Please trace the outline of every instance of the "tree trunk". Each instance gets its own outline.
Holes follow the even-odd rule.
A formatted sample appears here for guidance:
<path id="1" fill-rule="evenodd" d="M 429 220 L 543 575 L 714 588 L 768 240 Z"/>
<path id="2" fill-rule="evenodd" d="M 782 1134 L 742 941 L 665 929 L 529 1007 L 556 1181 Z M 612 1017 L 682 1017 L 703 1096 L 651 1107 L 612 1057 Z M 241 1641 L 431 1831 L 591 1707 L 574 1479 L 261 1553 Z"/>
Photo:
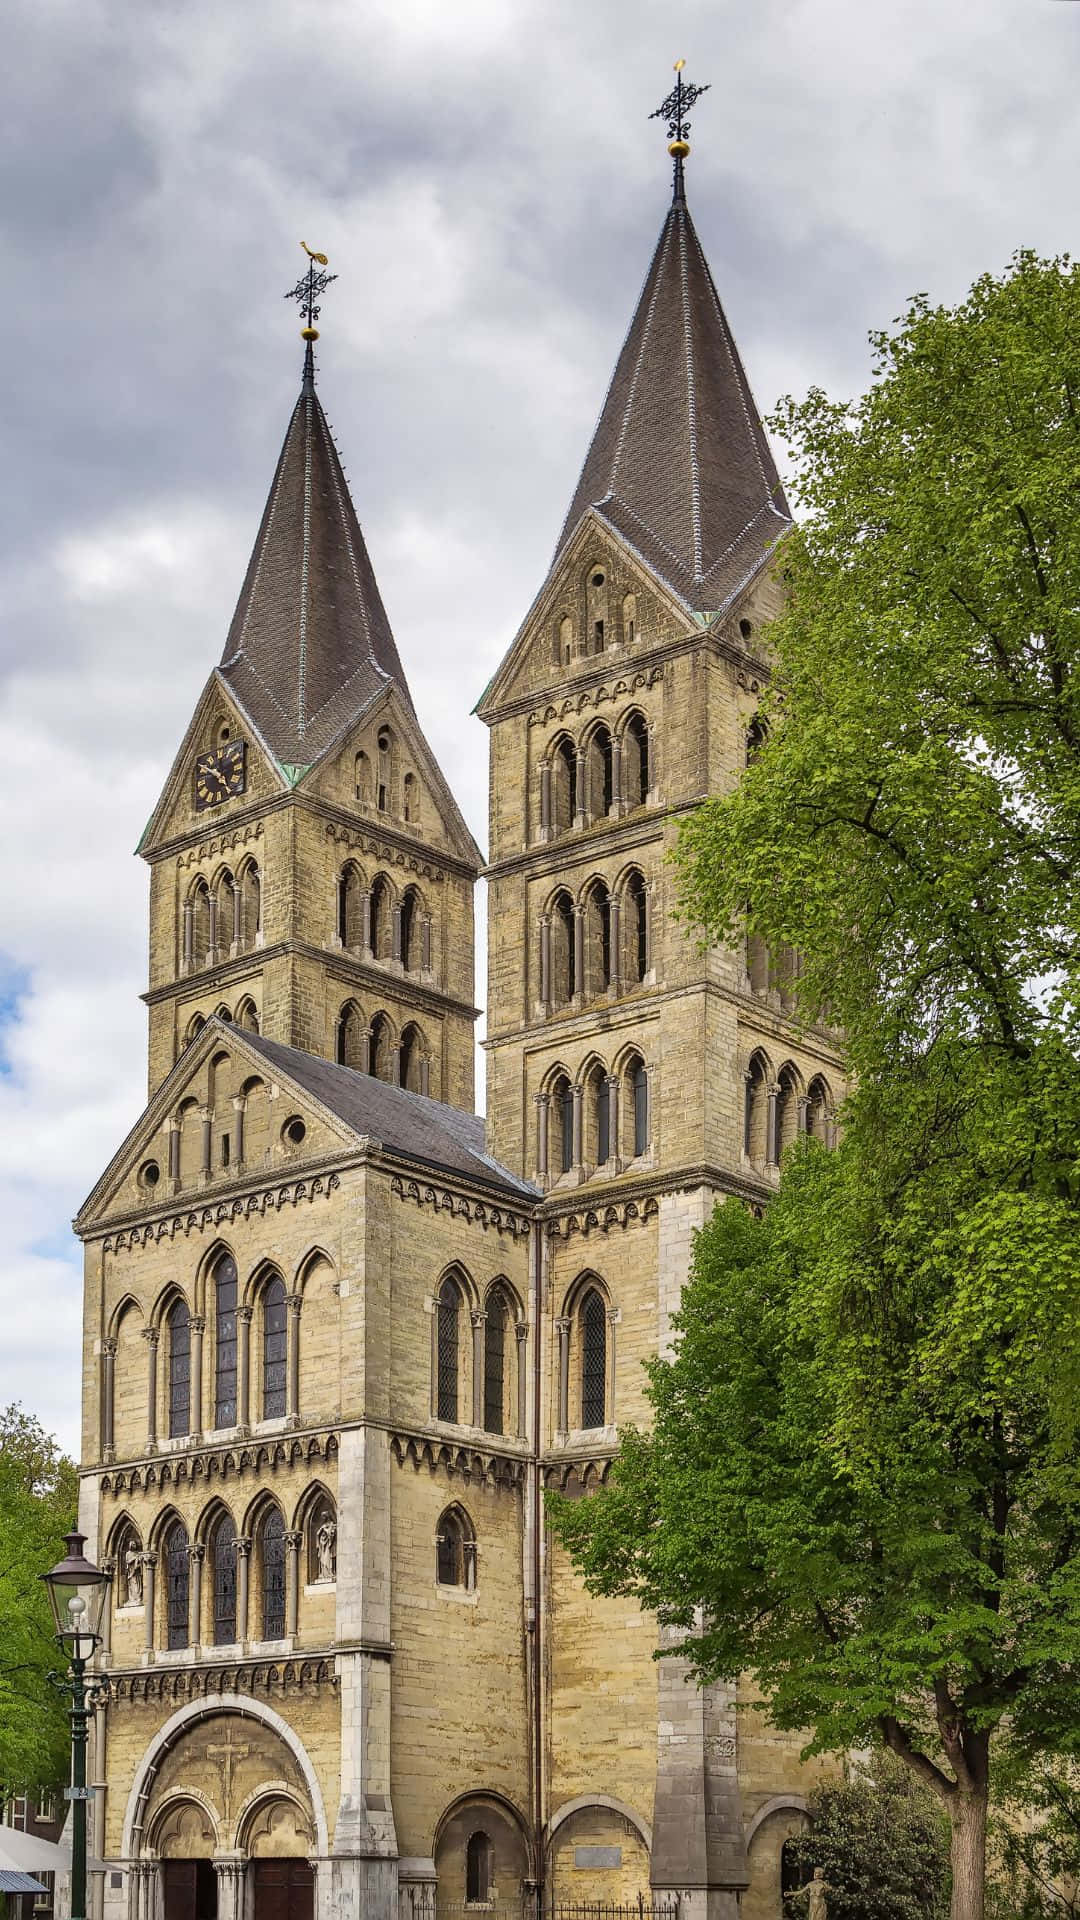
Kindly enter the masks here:
<path id="1" fill-rule="evenodd" d="M 984 1920 L 988 1785 L 984 1782 L 976 1787 L 958 1789 L 950 1801 L 952 1889 L 950 1920 Z"/>

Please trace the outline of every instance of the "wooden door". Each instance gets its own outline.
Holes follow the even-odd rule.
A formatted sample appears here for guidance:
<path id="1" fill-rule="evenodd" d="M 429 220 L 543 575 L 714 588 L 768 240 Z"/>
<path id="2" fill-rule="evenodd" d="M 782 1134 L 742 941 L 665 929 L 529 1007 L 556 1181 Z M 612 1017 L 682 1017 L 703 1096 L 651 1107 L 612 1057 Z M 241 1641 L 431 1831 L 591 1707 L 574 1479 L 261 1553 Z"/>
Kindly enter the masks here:
<path id="1" fill-rule="evenodd" d="M 165 1920 L 217 1920 L 217 1876 L 209 1860 L 165 1860 L 162 1865 Z"/>
<path id="2" fill-rule="evenodd" d="M 253 1861 L 254 1909 L 256 1920 L 314 1920 L 314 1873 L 307 1861 L 294 1858 L 264 1858 Z"/>

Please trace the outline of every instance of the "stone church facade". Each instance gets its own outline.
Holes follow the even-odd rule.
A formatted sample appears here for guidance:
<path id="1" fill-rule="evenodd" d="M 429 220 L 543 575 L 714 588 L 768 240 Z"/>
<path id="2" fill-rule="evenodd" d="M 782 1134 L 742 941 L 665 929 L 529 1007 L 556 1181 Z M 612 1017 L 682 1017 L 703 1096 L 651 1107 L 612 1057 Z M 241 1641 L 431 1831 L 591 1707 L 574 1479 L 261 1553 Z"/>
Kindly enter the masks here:
<path id="1" fill-rule="evenodd" d="M 139 848 L 150 866 L 149 1105 L 78 1215 L 86 1253 L 82 1526 L 114 1577 L 92 1754 L 97 1920 L 408 1920 L 651 1900 L 692 1920 L 777 1920 L 784 1840 L 802 1822 L 808 1772 L 737 1688 L 689 1686 L 676 1658 L 652 1659 L 657 1627 L 628 1603 L 588 1597 L 543 1522 L 546 1487 L 583 1495 L 606 1477 L 619 1425 L 646 1419 L 641 1361 L 666 1345 L 697 1228 L 722 1196 L 766 1202 L 786 1143 L 801 1129 L 828 1138 L 841 1067 L 831 1035 L 795 1024 L 788 965 L 757 952 L 704 951 L 675 923 L 669 852 L 686 809 L 736 780 L 756 737 L 755 705 L 768 668 L 759 634 L 777 604 L 769 557 L 790 515 L 682 190 L 680 177 L 549 572 L 478 712 L 490 731 L 487 1119 L 473 1115 L 473 891 L 484 862 L 425 739 L 315 384 L 312 345 L 234 620 Z"/>

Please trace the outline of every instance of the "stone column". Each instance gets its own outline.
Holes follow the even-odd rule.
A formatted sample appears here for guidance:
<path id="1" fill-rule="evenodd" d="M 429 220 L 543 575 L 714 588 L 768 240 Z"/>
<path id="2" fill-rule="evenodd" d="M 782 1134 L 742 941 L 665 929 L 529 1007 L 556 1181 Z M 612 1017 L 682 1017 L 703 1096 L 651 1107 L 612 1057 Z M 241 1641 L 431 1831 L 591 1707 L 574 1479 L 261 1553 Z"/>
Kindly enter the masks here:
<path id="1" fill-rule="evenodd" d="M 250 1427 L 250 1338 L 254 1309 L 249 1305 L 238 1307 L 236 1312 L 237 1328 L 237 1424 L 245 1431 Z"/>
<path id="2" fill-rule="evenodd" d="M 245 1900 L 244 1902 L 246 1861 L 241 1858 L 214 1859 L 213 1864 L 217 1880 L 217 1920 L 244 1920 Z"/>
<path id="3" fill-rule="evenodd" d="M 426 1054 L 421 1056 L 420 1063 L 420 1091 L 423 1096 L 430 1096 L 430 1057 Z"/>
<path id="4" fill-rule="evenodd" d="M 797 1105 L 797 1128 L 799 1135 L 804 1136 L 809 1132 L 809 1110 L 810 1106 L 809 1097 L 800 1094 Z"/>
<path id="5" fill-rule="evenodd" d="M 537 1152 L 536 1165 L 538 1182 L 542 1183 L 547 1179 L 549 1162 L 549 1147 L 548 1136 L 550 1099 L 547 1093 L 540 1093 L 534 1096 L 537 1115 Z"/>
<path id="6" fill-rule="evenodd" d="M 612 816 L 617 816 L 623 811 L 622 798 L 622 743 L 620 735 L 612 738 L 612 798 L 608 813 Z"/>
<path id="7" fill-rule="evenodd" d="M 528 1349 L 527 1345 L 529 1329 L 527 1322 L 520 1320 L 515 1323 L 517 1370 L 516 1378 L 517 1386 L 517 1434 L 519 1438 L 525 1438 L 527 1433 Z"/>
<path id="8" fill-rule="evenodd" d="M 645 889 L 644 905 L 645 927 L 645 972 L 647 976 L 653 968 L 653 923 L 652 900 L 652 883 L 647 883 Z"/>
<path id="9" fill-rule="evenodd" d="M 608 904 L 609 946 L 609 985 L 615 996 L 622 992 L 621 909 L 621 903 L 617 897 L 612 897 Z"/>
<path id="10" fill-rule="evenodd" d="M 233 932 L 231 952 L 234 956 L 241 951 L 243 930 L 242 923 L 242 887 L 238 881 L 234 881 L 232 890 L 233 896 Z"/>
<path id="11" fill-rule="evenodd" d="M 191 1397 L 190 1414 L 190 1440 L 197 1443 L 201 1438 L 203 1430 L 203 1352 L 205 1325 L 205 1316 L 192 1315 L 189 1322 L 191 1343 L 190 1354 L 190 1393 Z"/>
<path id="12" fill-rule="evenodd" d="M 558 1413 L 556 1438 L 563 1441 L 567 1439 L 569 1414 L 569 1356 L 571 1321 L 568 1317 L 557 1317 L 554 1322 L 558 1338 Z"/>
<path id="13" fill-rule="evenodd" d="M 549 914 L 541 914 L 539 918 L 539 1000 L 545 1011 L 549 1011 L 552 997 L 551 986 L 551 920 Z"/>
<path id="14" fill-rule="evenodd" d="M 154 1647 L 156 1619 L 156 1573 L 157 1557 L 154 1552 L 143 1552 L 142 1563 L 144 1570 L 143 1586 L 144 1592 L 144 1620 L 145 1624 L 144 1645 L 152 1657 Z"/>
<path id="15" fill-rule="evenodd" d="M 168 1175 L 172 1191 L 178 1191 L 180 1183 L 180 1124 L 175 1118 L 168 1118 L 165 1123 L 167 1139 Z"/>
<path id="16" fill-rule="evenodd" d="M 202 1573 L 205 1556 L 205 1545 L 196 1541 L 189 1546 L 190 1575 L 189 1588 L 189 1645 L 193 1650 L 201 1645 L 202 1605 Z"/>
<path id="17" fill-rule="evenodd" d="M 583 905 L 575 905 L 573 915 L 574 967 L 574 981 L 575 989 L 573 997 L 575 1004 L 581 1004 L 585 996 L 585 909 Z"/>
<path id="18" fill-rule="evenodd" d="M 403 965 L 402 916 L 402 907 L 400 902 L 393 905 L 391 919 L 391 956 L 394 962 Z"/>
<path id="19" fill-rule="evenodd" d="M 608 1330 L 606 1364 L 607 1376 L 606 1401 L 606 1425 L 611 1426 L 615 1421 L 616 1355 L 616 1329 L 620 1316 L 618 1308 L 608 1308 L 607 1313 Z"/>
<path id="20" fill-rule="evenodd" d="M 157 1437 L 157 1359 L 159 1332 L 157 1325 L 143 1329 L 143 1336 L 147 1343 L 148 1357 L 147 1451 L 151 1453 L 156 1451 Z"/>
<path id="21" fill-rule="evenodd" d="M 426 1310 L 429 1314 L 431 1327 L 430 1384 L 430 1413 L 433 1420 L 439 1418 L 438 1385 L 438 1347 L 439 1303 L 437 1297 L 426 1302 Z"/>
<path id="22" fill-rule="evenodd" d="M 362 956 L 369 960 L 373 957 L 372 944 L 371 889 L 367 888 L 360 891 L 361 922 L 361 944 Z"/>
<path id="23" fill-rule="evenodd" d="M 208 1179 L 212 1171 L 212 1116 L 209 1108 L 199 1108 L 199 1116 L 201 1131 L 201 1172 L 204 1179 Z"/>
<path id="24" fill-rule="evenodd" d="M 289 1530 L 284 1537 L 287 1555 L 286 1574 L 286 1606 L 285 1629 L 286 1637 L 293 1639 L 297 1632 L 298 1618 L 299 1557 L 304 1535 L 299 1530 Z"/>
<path id="25" fill-rule="evenodd" d="M 655 721 L 650 721 L 648 725 L 648 790 L 650 798 L 657 792 L 659 784 L 659 733 Z"/>
<path id="26" fill-rule="evenodd" d="M 778 1124 L 779 1118 L 779 1085 L 773 1084 L 768 1091 L 766 1162 L 771 1168 L 777 1166 L 779 1157 Z"/>
<path id="27" fill-rule="evenodd" d="M 540 765 L 540 836 L 543 841 L 550 838 L 552 825 L 551 806 L 551 789 L 552 769 L 549 761 L 543 760 Z"/>
<path id="28" fill-rule="evenodd" d="M 115 1557 L 107 1556 L 101 1562 L 102 1570 L 110 1576 L 110 1584 L 103 1610 L 101 1624 L 102 1642 L 101 1649 L 102 1657 L 106 1660 L 111 1656 L 112 1646 L 112 1626 L 115 1603 L 115 1589 L 116 1563 Z"/>
<path id="29" fill-rule="evenodd" d="M 658 1662 L 657 1764 L 650 1878 L 655 1897 L 667 1903 L 677 1893 L 681 1920 L 737 1920 L 739 1896 L 749 1885 L 736 1766 L 736 1727 L 733 1688 L 715 1684 L 701 1690 L 690 1681 L 685 1660 L 669 1655 Z M 670 1645 L 676 1634 L 672 1629 L 661 1629 L 661 1645 Z"/>
<path id="30" fill-rule="evenodd" d="M 583 1164 L 583 1110 L 584 1090 L 583 1085 L 579 1082 L 574 1084 L 572 1092 L 573 1099 L 572 1120 L 572 1161 L 574 1169 L 580 1171 Z"/>
<path id="31" fill-rule="evenodd" d="M 370 1074 L 372 1070 L 371 1065 L 371 1036 L 369 1028 L 365 1028 L 360 1037 L 360 1059 L 359 1070 L 364 1073 Z"/>
<path id="32" fill-rule="evenodd" d="M 218 943 L 218 902 L 216 893 L 210 893 L 208 912 L 208 964 L 212 966 L 217 963 L 218 955 L 217 951 Z"/>
<path id="33" fill-rule="evenodd" d="M 234 1111 L 234 1162 L 236 1171 L 242 1168 L 244 1160 L 244 1135 L 246 1096 L 234 1096 L 232 1103 Z"/>
<path id="34" fill-rule="evenodd" d="M 238 1537 L 235 1544 L 236 1554 L 237 1587 L 236 1604 L 236 1629 L 238 1641 L 242 1644 L 248 1641 L 249 1581 L 250 1559 L 252 1547 L 251 1537 Z"/>
<path id="35" fill-rule="evenodd" d="M 184 904 L 183 911 L 183 930 L 182 967 L 185 972 L 191 972 L 193 965 L 194 902 L 189 898 Z"/>
<path id="36" fill-rule="evenodd" d="M 300 1320 L 303 1298 L 302 1294 L 293 1294 L 288 1296 L 286 1418 L 291 1424 L 300 1425 L 299 1406 L 299 1338 Z"/>
<path id="37" fill-rule="evenodd" d="M 752 1095 L 753 1079 L 751 1074 L 748 1070 L 742 1075 L 744 1086 L 743 1119 L 743 1151 L 749 1157 L 751 1150 L 752 1116 Z"/>
<path id="38" fill-rule="evenodd" d="M 484 1419 L 484 1373 L 486 1313 L 480 1309 L 471 1309 L 470 1314 L 473 1338 L 472 1391 L 472 1425 L 481 1429 Z"/>
<path id="39" fill-rule="evenodd" d="M 620 1130 L 619 1079 L 615 1073 L 608 1077 L 608 1160 L 615 1172 L 619 1171 L 620 1161 Z"/>
<path id="40" fill-rule="evenodd" d="M 432 919 L 430 915 L 424 915 L 421 925 L 421 963 L 422 971 L 426 973 L 430 972 L 432 968 Z"/>
<path id="41" fill-rule="evenodd" d="M 572 824 L 574 828 L 584 828 L 587 823 L 586 798 L 587 774 L 587 760 L 585 754 L 579 750 L 575 754 L 576 774 L 575 784 L 576 788 L 576 805 Z"/>
<path id="42" fill-rule="evenodd" d="M 107 1464 L 115 1458 L 115 1360 L 118 1340 L 111 1338 L 102 1341 L 102 1392 L 101 1415 L 101 1440 L 103 1459 Z"/>

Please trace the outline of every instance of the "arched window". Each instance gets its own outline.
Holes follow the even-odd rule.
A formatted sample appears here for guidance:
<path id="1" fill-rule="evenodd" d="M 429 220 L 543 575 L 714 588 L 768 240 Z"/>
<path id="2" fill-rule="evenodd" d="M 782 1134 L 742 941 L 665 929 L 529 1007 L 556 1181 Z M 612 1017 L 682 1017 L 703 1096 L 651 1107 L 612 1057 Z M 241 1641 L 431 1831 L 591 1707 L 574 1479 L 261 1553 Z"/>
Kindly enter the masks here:
<path id="1" fill-rule="evenodd" d="M 115 1608 L 138 1607 L 144 1606 L 144 1578 L 142 1541 L 132 1522 L 125 1522 L 114 1537 L 112 1550 L 115 1566 L 113 1600 Z"/>
<path id="2" fill-rule="evenodd" d="M 556 897 L 553 903 L 551 919 L 551 990 L 553 1004 L 557 1006 L 568 1004 L 577 990 L 574 909 L 571 897 L 564 889 Z"/>
<path id="3" fill-rule="evenodd" d="M 419 820 L 418 803 L 418 791 L 416 777 L 409 771 L 404 777 L 403 784 L 403 817 L 406 824 L 417 825 Z"/>
<path id="4" fill-rule="evenodd" d="M 258 867 L 254 861 L 248 861 L 241 873 L 239 881 L 240 898 L 239 907 L 239 938 L 241 949 L 246 951 L 255 947 L 261 927 L 261 881 Z"/>
<path id="5" fill-rule="evenodd" d="M 501 1435 L 505 1430 L 506 1345 L 511 1316 L 506 1295 L 498 1287 L 489 1294 L 486 1305 L 484 1333 L 484 1426 L 486 1431 Z"/>
<path id="6" fill-rule="evenodd" d="M 557 622 L 554 655 L 556 665 L 566 666 L 570 664 L 572 655 L 573 624 L 569 616 L 564 616 Z"/>
<path id="7" fill-rule="evenodd" d="M 443 1281 L 438 1295 L 437 1316 L 437 1369 L 436 1398 L 438 1419 L 457 1423 L 459 1394 L 459 1329 L 461 1298 L 457 1282 L 450 1276 Z"/>
<path id="8" fill-rule="evenodd" d="M 462 1508 L 456 1505 L 445 1509 L 438 1522 L 436 1533 L 436 1578 L 439 1585 L 463 1587 L 469 1592 L 475 1589 L 476 1550 L 475 1533 L 470 1520 Z"/>
<path id="9" fill-rule="evenodd" d="M 566 1076 L 560 1076 L 554 1083 L 551 1090 L 551 1102 L 552 1138 L 554 1145 L 553 1160 L 558 1171 L 563 1174 L 570 1172 L 573 1164 L 573 1096 L 570 1081 Z"/>
<path id="10" fill-rule="evenodd" d="M 623 796 L 628 806 L 633 808 L 647 804 L 651 783 L 648 725 L 641 713 L 633 713 L 627 723 L 622 736 L 622 774 Z"/>
<path id="11" fill-rule="evenodd" d="M 768 1139 L 768 1093 L 770 1077 L 763 1055 L 755 1054 L 750 1061 L 745 1078 L 744 1148 L 751 1161 L 760 1166 L 764 1165 L 771 1144 Z"/>
<path id="12" fill-rule="evenodd" d="M 830 1144 L 830 1120 L 831 1098 L 825 1080 L 819 1076 L 811 1081 L 808 1091 L 806 1118 L 806 1130 L 808 1135 L 826 1145 Z"/>
<path id="13" fill-rule="evenodd" d="M 424 1092 L 423 1079 L 423 1057 L 425 1049 L 420 1029 L 413 1023 L 409 1023 L 403 1031 L 399 1053 L 399 1085 L 413 1092 Z"/>
<path id="14" fill-rule="evenodd" d="M 747 731 L 745 745 L 745 757 L 747 766 L 757 757 L 766 741 L 768 730 L 766 724 L 760 716 L 755 715 Z"/>
<path id="15" fill-rule="evenodd" d="M 578 808 L 578 761 L 574 742 L 564 737 L 556 745 L 552 758 L 552 825 L 556 833 L 571 831 Z"/>
<path id="16" fill-rule="evenodd" d="M 191 1019 L 186 1030 L 185 1039 L 185 1044 L 190 1044 L 197 1036 L 205 1024 L 204 1015 L 196 1013 Z"/>
<path id="17" fill-rule="evenodd" d="M 778 1162 L 795 1139 L 798 1129 L 799 1084 L 797 1074 L 792 1066 L 784 1065 L 777 1078 L 776 1157 Z"/>
<path id="18" fill-rule="evenodd" d="M 165 1577 L 166 1645 L 170 1650 L 184 1648 L 189 1644 L 190 1558 L 188 1536 L 182 1523 L 175 1519 L 166 1532 L 162 1548 Z"/>
<path id="19" fill-rule="evenodd" d="M 590 738 L 587 755 L 588 783 L 587 790 L 589 811 L 592 819 L 603 819 L 609 814 L 613 800 L 613 752 L 611 735 L 607 727 L 602 725 L 595 728 Z"/>
<path id="20" fill-rule="evenodd" d="M 342 1007 L 336 1024 L 335 1037 L 335 1054 L 338 1063 L 359 1070 L 366 1070 L 368 1065 L 366 1048 L 367 1032 L 360 1009 L 351 999 Z"/>
<path id="21" fill-rule="evenodd" d="M 264 1288 L 262 1298 L 263 1344 L 263 1383 L 262 1410 L 264 1419 L 282 1417 L 286 1411 L 287 1335 L 288 1311 L 284 1281 L 276 1274 Z"/>
<path id="22" fill-rule="evenodd" d="M 285 1548 L 285 1523 L 280 1509 L 272 1506 L 267 1512 L 260 1530 L 260 1550 L 262 1597 L 262 1636 L 266 1641 L 284 1638 L 286 1615 Z"/>
<path id="23" fill-rule="evenodd" d="M 337 1529 L 336 1512 L 328 1496 L 322 1494 L 309 1509 L 306 1523 L 307 1545 L 307 1582 L 329 1584 L 336 1581 L 337 1565 Z"/>
<path id="24" fill-rule="evenodd" d="M 623 601 L 623 638 L 625 644 L 632 645 L 635 641 L 637 629 L 636 614 L 636 600 L 634 594 L 627 594 Z"/>
<path id="25" fill-rule="evenodd" d="M 215 1428 L 233 1427 L 237 1422 L 237 1267 L 232 1255 L 224 1255 L 215 1267 Z"/>
<path id="26" fill-rule="evenodd" d="M 363 805 L 370 804 L 372 792 L 371 769 L 368 756 L 363 750 L 355 754 L 354 767 L 355 797 Z"/>
<path id="27" fill-rule="evenodd" d="M 169 1437 L 185 1435 L 190 1431 L 190 1314 L 186 1303 L 178 1298 L 169 1310 L 167 1320 L 169 1402 Z"/>
<path id="28" fill-rule="evenodd" d="M 371 1023 L 369 1042 L 369 1070 L 376 1078 L 393 1084 L 397 1079 L 396 1048 L 392 1026 L 387 1015 L 381 1012 L 376 1014 Z"/>
<path id="29" fill-rule="evenodd" d="M 253 999 L 249 996 L 241 1000 L 236 1010 L 236 1024 L 243 1030 L 258 1033 L 259 1029 L 258 1013 Z"/>
<path id="30" fill-rule="evenodd" d="M 376 793 L 376 805 L 379 811 L 385 812 L 391 809 L 392 761 L 392 737 L 389 729 L 383 728 L 377 736 L 378 759 Z"/>
<path id="31" fill-rule="evenodd" d="M 337 933 L 343 947 L 358 951 L 362 942 L 361 876 L 354 863 L 350 861 L 343 868 L 339 876 L 337 887 Z"/>
<path id="32" fill-rule="evenodd" d="M 385 960 L 392 956 L 392 897 L 390 885 L 385 875 L 376 874 L 371 887 L 370 908 L 371 950 L 374 958 Z"/>
<path id="33" fill-rule="evenodd" d="M 587 626 L 587 651 L 592 654 L 598 654 L 604 651 L 610 637 L 608 631 L 608 602 L 607 583 L 605 570 L 594 563 L 589 569 L 586 578 Z"/>
<path id="34" fill-rule="evenodd" d="M 630 1157 L 636 1157 L 647 1151 L 649 1143 L 649 1118 L 648 1077 L 644 1062 L 639 1055 L 631 1055 L 624 1067 L 622 1097 L 622 1130 Z"/>
<path id="35" fill-rule="evenodd" d="M 215 1524 L 210 1537 L 209 1552 L 213 1605 L 212 1638 L 215 1645 L 235 1643 L 237 1635 L 237 1611 L 236 1527 L 230 1514 L 224 1512 Z"/>
<path id="36" fill-rule="evenodd" d="M 418 971 L 421 964 L 421 902 L 416 888 L 411 886 L 405 890 L 401 906 L 400 933 L 401 962 L 406 971 Z"/>
<path id="37" fill-rule="evenodd" d="M 605 991 L 612 982 L 612 969 L 610 898 L 608 889 L 602 881 L 596 880 L 588 890 L 585 903 L 585 965 L 586 975 L 585 990 L 588 997 L 592 998 Z"/>
<path id="38" fill-rule="evenodd" d="M 203 879 L 197 885 L 192 896 L 192 923 L 191 950 L 192 964 L 197 969 L 205 967 L 209 962 L 211 921 L 209 888 Z"/>
<path id="39" fill-rule="evenodd" d="M 592 1159 L 598 1168 L 608 1160 L 612 1145 L 610 1137 L 610 1091 L 606 1070 L 599 1063 L 590 1070 L 585 1083 L 585 1097 L 586 1159 Z"/>
<path id="40" fill-rule="evenodd" d="M 640 984 L 645 980 L 649 962 L 648 939 L 648 896 L 645 882 L 641 873 L 635 870 L 627 878 L 624 895 L 624 924 L 623 928 L 624 976 L 630 984 Z"/>
<path id="41" fill-rule="evenodd" d="M 491 1901 L 494 1885 L 494 1849 L 490 1838 L 484 1831 L 476 1831 L 470 1835 L 466 1848 L 466 1901 L 471 1904 L 483 1904 Z"/>
<path id="42" fill-rule="evenodd" d="M 584 1430 L 604 1427 L 607 1420 L 607 1321 L 605 1304 L 601 1295 L 595 1288 L 590 1287 L 583 1296 L 579 1313 L 581 1349 L 581 1423 Z"/>

